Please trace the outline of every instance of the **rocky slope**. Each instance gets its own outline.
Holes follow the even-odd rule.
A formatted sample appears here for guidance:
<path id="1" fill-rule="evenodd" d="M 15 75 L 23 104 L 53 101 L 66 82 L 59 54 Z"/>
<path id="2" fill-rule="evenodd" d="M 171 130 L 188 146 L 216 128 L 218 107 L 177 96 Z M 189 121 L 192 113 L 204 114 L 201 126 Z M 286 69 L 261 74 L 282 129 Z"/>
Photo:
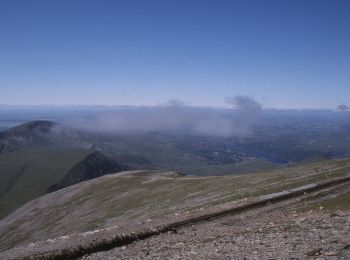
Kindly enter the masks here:
<path id="1" fill-rule="evenodd" d="M 350 171 L 350 160 L 337 160 L 288 168 L 265 173 L 237 176 L 207 177 L 198 177 L 182 176 L 176 173 L 153 171 L 137 171 L 108 175 L 72 186 L 46 195 L 28 203 L 0 222 L 0 245 L 1 249 L 33 243 L 40 240 L 53 239 L 61 236 L 70 237 L 77 233 L 96 234 L 101 238 L 102 231 L 95 232 L 91 230 L 109 230 L 114 234 L 134 231 L 149 226 L 156 225 L 202 213 L 229 207 L 253 200 L 263 195 L 278 192 L 332 178 L 347 175 Z M 80 239 L 74 238 L 75 243 Z M 85 239 L 85 235 L 78 236 Z"/>
<path id="2" fill-rule="evenodd" d="M 311 201 L 299 201 L 280 207 L 235 216 L 231 216 L 192 226 L 173 232 L 162 234 L 125 246 L 108 251 L 86 255 L 81 259 L 202 259 L 319 259 L 350 259 L 350 206 L 334 211 L 320 207 L 305 210 L 305 205 Z"/>

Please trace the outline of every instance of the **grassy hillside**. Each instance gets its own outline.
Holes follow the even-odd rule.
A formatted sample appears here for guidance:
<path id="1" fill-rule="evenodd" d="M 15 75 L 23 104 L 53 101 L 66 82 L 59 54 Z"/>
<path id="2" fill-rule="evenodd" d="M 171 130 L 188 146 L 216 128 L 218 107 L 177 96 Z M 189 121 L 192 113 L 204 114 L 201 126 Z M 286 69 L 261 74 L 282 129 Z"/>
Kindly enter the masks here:
<path id="1" fill-rule="evenodd" d="M 237 202 L 246 199 L 298 187 L 319 181 L 348 174 L 350 170 L 350 159 L 343 159 L 309 164 L 273 170 L 269 172 L 236 176 L 204 177 L 198 177 L 180 176 L 171 172 L 146 172 L 142 171 L 108 175 L 69 187 L 34 200 L 25 205 L 0 222 L 0 248 L 4 248 L 18 244 L 27 243 L 59 236 L 71 233 L 80 232 L 127 222 L 136 224 L 146 220 L 180 214 L 188 214 L 185 212 L 209 208 Z"/>
<path id="2" fill-rule="evenodd" d="M 0 218 L 4 216 L 8 213 L 34 198 L 38 197 L 46 193 L 48 187 L 57 182 L 78 162 L 82 160 L 89 152 L 84 150 L 69 150 L 57 152 L 26 150 L 19 150 L 21 151 L 9 152 L 0 154 Z"/>

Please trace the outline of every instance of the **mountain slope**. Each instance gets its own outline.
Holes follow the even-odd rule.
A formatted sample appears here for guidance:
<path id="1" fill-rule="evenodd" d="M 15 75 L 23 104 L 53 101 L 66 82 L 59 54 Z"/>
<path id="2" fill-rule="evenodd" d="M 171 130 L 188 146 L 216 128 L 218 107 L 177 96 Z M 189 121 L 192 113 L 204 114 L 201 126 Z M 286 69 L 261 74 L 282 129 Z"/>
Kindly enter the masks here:
<path id="1" fill-rule="evenodd" d="M 92 146 L 87 134 L 72 128 L 70 128 L 54 122 L 42 120 L 33 121 L 19 125 L 4 132 L 0 136 L 0 152 L 13 151 L 25 148 L 26 149 L 50 149 L 56 150 L 62 148 L 91 148 Z"/>
<path id="2" fill-rule="evenodd" d="M 281 169 L 270 172 L 240 176 L 200 177 L 183 177 L 175 173 L 154 171 L 150 172 L 140 171 L 108 175 L 72 186 L 46 195 L 28 203 L 11 214 L 0 222 L 0 248 L 4 249 L 16 245 L 29 243 L 78 232 L 83 232 L 99 228 L 117 226 L 121 230 L 131 227 L 137 226 L 141 227 L 152 221 L 161 224 L 162 220 L 171 217 L 182 216 L 194 212 L 239 203 L 248 199 L 301 186 L 327 179 L 348 174 L 350 170 L 350 159 L 346 160 L 336 160 Z"/>
<path id="3" fill-rule="evenodd" d="M 99 149 L 99 143 L 105 141 L 104 137 L 83 132 L 54 122 L 40 120 L 28 122 L 12 128 L 0 134 L 0 219 L 10 212 L 34 198 L 44 195 L 48 191 L 52 191 L 83 181 L 109 174 L 132 168 L 154 168 L 149 161 L 139 156 L 120 153 L 120 156 L 106 157 L 101 153 L 93 150 L 95 148 Z M 117 148 L 118 143 L 112 143 Z M 123 164 L 123 159 L 127 162 Z M 131 167 L 126 165 L 131 163 Z"/>
<path id="4" fill-rule="evenodd" d="M 75 184 L 84 181 L 93 179 L 108 174 L 120 172 L 120 171 L 130 169 L 127 166 L 120 164 L 114 159 L 104 156 L 101 152 L 95 151 L 86 156 L 84 159 L 72 167 L 68 173 L 58 182 L 49 187 L 48 192 L 52 192 Z"/>
<path id="5" fill-rule="evenodd" d="M 85 150 L 69 150 L 53 152 L 46 151 L 22 150 L 12 152 L 8 152 L 0 154 L 0 219 L 13 210 L 34 198 L 44 195 L 49 187 L 60 180 L 73 166 L 84 158 L 89 152 Z"/>

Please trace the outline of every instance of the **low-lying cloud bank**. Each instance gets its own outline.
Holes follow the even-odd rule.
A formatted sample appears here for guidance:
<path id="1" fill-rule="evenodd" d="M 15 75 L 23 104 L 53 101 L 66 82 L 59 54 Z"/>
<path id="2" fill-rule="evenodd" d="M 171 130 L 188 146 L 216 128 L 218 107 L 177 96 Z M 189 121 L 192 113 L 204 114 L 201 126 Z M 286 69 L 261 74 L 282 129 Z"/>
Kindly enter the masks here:
<path id="1" fill-rule="evenodd" d="M 249 97 L 243 96 L 237 96 L 235 97 L 229 97 L 225 99 L 226 103 L 233 107 L 230 109 L 222 109 L 194 107 L 186 106 L 176 100 L 172 100 L 166 104 L 152 107 L 121 107 L 112 111 L 102 111 L 86 117 L 77 118 L 69 121 L 69 125 L 91 131 L 108 132 L 115 132 L 130 133 L 160 131 L 186 131 L 191 133 L 207 135 L 222 136 L 240 136 L 248 134 L 258 122 L 262 112 L 262 108 L 260 104 Z"/>

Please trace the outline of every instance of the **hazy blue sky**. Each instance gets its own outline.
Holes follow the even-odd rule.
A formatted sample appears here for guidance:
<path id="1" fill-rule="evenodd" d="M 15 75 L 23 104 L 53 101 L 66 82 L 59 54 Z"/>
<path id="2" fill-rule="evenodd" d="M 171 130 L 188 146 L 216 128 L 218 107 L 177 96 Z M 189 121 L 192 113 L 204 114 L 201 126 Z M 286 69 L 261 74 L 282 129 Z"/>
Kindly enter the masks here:
<path id="1" fill-rule="evenodd" d="M 251 96 L 267 107 L 334 107 L 341 103 L 350 104 L 350 1 L 328 0 L 253 1 L 219 0 L 204 1 L 178 0 L 101 1 L 53 0 L 36 1 L 0 0 L 0 103 L 5 104 L 158 104 L 172 98 L 180 99 L 191 105 L 224 105 L 224 98 L 228 96 L 243 95 Z"/>

